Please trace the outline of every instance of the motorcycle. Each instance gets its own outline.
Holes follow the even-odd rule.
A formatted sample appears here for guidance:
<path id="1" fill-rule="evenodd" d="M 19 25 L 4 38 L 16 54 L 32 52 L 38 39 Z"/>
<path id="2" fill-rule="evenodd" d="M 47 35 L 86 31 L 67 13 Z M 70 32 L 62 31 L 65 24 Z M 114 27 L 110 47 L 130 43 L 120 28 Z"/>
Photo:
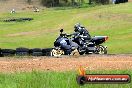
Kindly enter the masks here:
<path id="1" fill-rule="evenodd" d="M 75 55 L 73 54 L 77 53 L 81 55 L 86 54 L 92 54 L 90 53 L 95 54 L 107 54 L 107 47 L 102 45 L 101 44 L 108 40 L 108 36 L 95 36 L 90 39 L 91 40 L 85 43 L 86 47 L 84 50 L 81 45 L 78 45 L 80 44 L 76 41 L 78 37 L 79 39 L 80 37 L 83 41 L 84 39 L 77 33 L 70 35 L 65 34 L 65 32 L 63 35 L 63 29 L 61 29 L 60 32 L 60 36 L 58 37 L 54 43 L 54 47 L 51 52 L 51 56 L 55 56 L 57 57 L 63 55 Z M 71 36 L 73 37 L 69 39 L 68 37 Z M 73 53 L 74 52 L 76 53 Z"/>
<path id="2" fill-rule="evenodd" d="M 84 49 L 80 46 L 79 45 L 78 51 L 80 55 L 93 53 L 94 54 L 107 54 L 107 47 L 102 45 L 100 45 L 108 40 L 108 36 L 95 36 L 93 37 L 87 42 L 85 44 L 86 47 Z M 83 37 L 78 34 L 75 34 L 73 38 L 74 39 L 73 42 L 76 42 L 78 44 L 79 44 L 78 41 L 75 41 L 78 39 L 76 38 L 81 38 L 81 40 L 86 41 L 82 38 Z"/>
<path id="3" fill-rule="evenodd" d="M 79 46 L 77 43 L 73 42 L 71 38 L 67 38 L 70 36 L 64 33 L 63 32 L 63 28 L 62 30 L 61 28 L 59 37 L 55 40 L 54 45 L 54 47 L 51 52 L 51 56 L 53 56 L 57 57 L 63 55 L 71 55 L 72 53 L 72 55 L 79 52 L 77 50 Z"/>

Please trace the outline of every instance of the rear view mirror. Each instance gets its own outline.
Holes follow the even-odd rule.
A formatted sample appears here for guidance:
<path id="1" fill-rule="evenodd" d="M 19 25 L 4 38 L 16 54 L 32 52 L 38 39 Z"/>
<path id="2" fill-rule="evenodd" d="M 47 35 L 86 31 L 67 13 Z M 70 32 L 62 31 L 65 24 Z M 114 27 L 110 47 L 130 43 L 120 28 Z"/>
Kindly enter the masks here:
<path id="1" fill-rule="evenodd" d="M 63 29 L 61 29 L 60 31 L 62 34 L 63 30 Z"/>

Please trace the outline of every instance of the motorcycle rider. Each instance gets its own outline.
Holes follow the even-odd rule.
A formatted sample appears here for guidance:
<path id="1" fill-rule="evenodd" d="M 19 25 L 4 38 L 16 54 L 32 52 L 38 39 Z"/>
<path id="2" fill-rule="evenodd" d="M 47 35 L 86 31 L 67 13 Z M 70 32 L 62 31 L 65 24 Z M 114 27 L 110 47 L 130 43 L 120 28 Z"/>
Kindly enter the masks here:
<path id="1" fill-rule="evenodd" d="M 70 36 L 72 35 L 63 34 L 62 31 L 63 33 L 63 29 L 61 29 L 60 32 L 61 32 L 60 36 L 56 39 L 58 41 L 54 42 L 55 47 L 56 45 L 57 47 L 59 43 L 60 44 L 62 49 L 63 49 L 66 55 L 70 55 L 75 48 L 78 47 L 78 44 L 75 43 L 71 40 L 66 37 Z"/>
<path id="2" fill-rule="evenodd" d="M 85 50 L 87 46 L 86 47 L 86 43 L 88 43 L 91 39 L 91 37 L 89 33 L 84 26 L 83 27 L 80 23 L 76 23 L 78 24 L 75 24 L 74 28 L 75 34 L 74 32 L 75 36 L 77 36 L 75 40 L 82 48 L 82 50 Z"/>

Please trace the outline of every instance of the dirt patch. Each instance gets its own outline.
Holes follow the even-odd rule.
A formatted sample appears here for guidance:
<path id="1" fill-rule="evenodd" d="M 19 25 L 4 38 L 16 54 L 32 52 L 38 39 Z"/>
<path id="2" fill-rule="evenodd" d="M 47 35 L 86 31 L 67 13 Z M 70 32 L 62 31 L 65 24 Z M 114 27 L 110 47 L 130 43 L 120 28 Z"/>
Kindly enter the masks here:
<path id="1" fill-rule="evenodd" d="M 106 56 L 88 55 L 90 56 L 73 57 L 63 57 L 59 58 L 47 57 L 37 57 L 23 58 L 25 57 L 18 59 L 20 58 L 16 58 L 6 57 L 0 58 L 0 72 L 13 72 L 26 71 L 39 70 L 43 70 L 60 71 L 77 70 L 80 65 L 87 68 L 89 70 L 110 70 L 127 69 L 132 69 L 132 55 L 114 55 Z"/>
<path id="2" fill-rule="evenodd" d="M 6 37 L 11 37 L 24 36 L 38 36 L 43 34 L 43 33 L 47 34 L 50 33 L 48 32 L 53 33 L 57 31 L 52 29 L 41 30 L 43 29 L 36 31 L 22 32 L 15 33 L 11 34 L 7 34 Z M 49 30 L 50 30 L 50 31 L 49 32 Z"/>
<path id="3" fill-rule="evenodd" d="M 24 10 L 28 10 L 33 11 L 33 8 L 36 7 L 42 8 L 42 5 L 40 5 L 40 1 L 38 0 L 33 0 L 31 4 L 30 2 L 30 6 L 28 2 L 27 4 L 27 0 L 0 0 L 0 11 L 3 12 L 8 12 L 6 11 L 10 12 L 13 8 L 17 11 L 16 12 Z"/>
<path id="4" fill-rule="evenodd" d="M 30 32 L 23 32 L 11 34 L 5 35 L 8 37 L 13 37 L 20 36 L 33 35 L 37 35 L 41 32 L 32 31 Z"/>
<path id="5" fill-rule="evenodd" d="M 103 13 L 105 14 L 100 13 L 96 13 L 98 14 L 92 15 L 94 16 L 92 17 L 97 19 L 95 20 L 106 19 L 110 21 L 117 20 L 121 20 L 129 22 L 132 22 L 132 18 L 131 20 L 132 17 L 132 14 L 115 14 L 117 13 L 113 14 L 115 13 L 110 14 L 109 12 L 109 14 Z"/>

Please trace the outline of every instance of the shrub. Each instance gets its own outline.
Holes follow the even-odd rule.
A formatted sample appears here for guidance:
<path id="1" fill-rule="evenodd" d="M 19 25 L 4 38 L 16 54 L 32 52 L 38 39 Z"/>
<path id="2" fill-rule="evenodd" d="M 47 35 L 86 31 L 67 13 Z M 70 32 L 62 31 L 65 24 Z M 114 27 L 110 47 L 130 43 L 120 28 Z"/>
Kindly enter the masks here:
<path id="1" fill-rule="evenodd" d="M 110 0 L 92 0 L 93 3 L 100 4 L 109 4 Z"/>

